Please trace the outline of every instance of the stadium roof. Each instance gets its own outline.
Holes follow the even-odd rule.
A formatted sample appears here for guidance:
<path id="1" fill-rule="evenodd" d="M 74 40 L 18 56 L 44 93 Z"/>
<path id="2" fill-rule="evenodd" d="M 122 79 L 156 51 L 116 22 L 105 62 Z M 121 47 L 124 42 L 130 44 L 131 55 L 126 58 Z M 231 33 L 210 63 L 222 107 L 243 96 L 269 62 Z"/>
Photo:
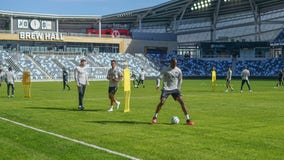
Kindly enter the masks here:
<path id="1" fill-rule="evenodd" d="M 38 17 L 42 18 L 57 19 L 88 19 L 99 19 L 102 17 L 98 15 L 63 15 L 49 14 L 35 13 L 19 12 L 4 11 L 0 10 L 0 14 L 2 17 L 6 16 L 23 17 Z"/>
<path id="2" fill-rule="evenodd" d="M 61 15 L 51 14 L 33 13 L 19 12 L 1 11 L 0 9 L 0 23 L 1 25 L 1 20 L 8 20 L 10 16 L 17 17 L 34 18 L 38 17 L 39 18 L 54 19 L 58 19 L 60 23 L 62 22 L 66 23 L 70 23 L 79 24 L 77 23 L 84 24 L 89 24 L 91 25 L 98 21 L 100 18 L 101 20 L 101 16 L 95 15 Z"/>
<path id="3" fill-rule="evenodd" d="M 155 22 L 168 23 L 175 20 L 179 20 L 196 18 L 209 17 L 213 18 L 214 16 L 230 14 L 242 12 L 246 12 L 250 11 L 253 13 L 264 13 L 273 10 L 280 9 L 284 8 L 284 0 L 171 0 L 169 1 L 152 7 L 135 10 L 127 11 L 119 13 L 102 16 L 102 22 L 105 23 L 114 23 L 112 22 L 129 24 L 138 23 L 140 19 L 142 23 L 148 22 Z"/>
<path id="4" fill-rule="evenodd" d="M 142 23 L 147 23 L 156 22 L 164 24 L 168 24 L 175 20 L 180 20 L 198 18 L 213 18 L 216 16 L 236 13 L 243 12 L 249 12 L 264 13 L 270 11 L 284 8 L 284 0 L 168 0 L 170 1 L 151 7 L 145 8 L 106 15 L 102 16 L 98 15 L 64 15 L 46 14 L 30 13 L 18 12 L 0 11 L 0 19 L 10 17 L 8 16 L 21 17 L 37 17 L 53 19 L 59 19 L 60 22 L 75 23 L 85 23 L 92 24 L 97 23 L 100 18 L 103 24 L 111 24 L 115 23 L 119 24 L 138 24 L 140 19 Z"/>
<path id="5" fill-rule="evenodd" d="M 48 14 L 30 13 L 18 12 L 0 11 L 0 23 L 4 23 L 4 21 L 8 21 L 10 16 L 17 17 L 35 17 L 51 19 L 58 19 L 59 23 L 70 24 L 75 24 L 79 25 L 81 24 L 88 25 L 88 27 L 91 27 L 98 23 L 100 19 L 103 24 L 126 24 L 135 25 L 139 24 L 139 20 L 143 23 L 151 23 L 156 22 L 162 24 L 168 25 L 175 20 L 180 20 L 198 18 L 206 18 L 217 19 L 221 15 L 231 14 L 243 12 L 250 12 L 253 14 L 259 13 L 263 13 L 275 10 L 284 8 L 284 0 L 168 0 L 170 1 L 151 7 L 145 8 L 106 15 L 102 16 L 98 15 L 64 15 Z"/>
<path id="6" fill-rule="evenodd" d="M 60 25 L 60 28 L 69 29 L 73 30 L 75 28 L 79 30 L 81 28 L 91 28 L 94 24 L 98 23 L 101 18 L 101 16 L 93 15 L 63 15 L 49 14 L 33 13 L 19 12 L 1 11 L 0 9 L 0 28 L 4 26 L 9 23 L 10 19 L 11 15 L 12 16 L 15 18 L 37 18 L 54 19 L 52 20 L 57 19 Z"/>

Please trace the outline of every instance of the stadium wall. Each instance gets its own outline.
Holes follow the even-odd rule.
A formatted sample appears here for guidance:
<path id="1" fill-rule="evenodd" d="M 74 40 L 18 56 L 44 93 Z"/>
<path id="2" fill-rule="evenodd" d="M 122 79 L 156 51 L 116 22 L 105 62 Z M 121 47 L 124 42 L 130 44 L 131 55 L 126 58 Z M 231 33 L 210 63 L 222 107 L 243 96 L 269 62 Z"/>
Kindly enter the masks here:
<path id="1" fill-rule="evenodd" d="M 167 48 L 167 53 L 169 54 L 174 52 L 177 48 L 177 42 L 175 41 L 161 41 L 141 40 L 136 40 L 128 38 L 103 38 L 93 37 L 83 36 L 85 37 L 79 36 L 68 36 L 62 35 L 62 39 L 48 40 L 41 39 L 35 38 L 19 38 L 22 37 L 18 34 L 9 34 L 1 33 L 0 36 L 0 40 L 4 40 L 19 41 L 23 40 L 28 41 L 36 41 L 57 42 L 66 42 L 87 43 L 94 43 L 115 44 L 119 44 L 119 52 L 122 53 L 144 53 L 145 49 L 145 47 L 162 47 Z"/>
<path id="2" fill-rule="evenodd" d="M 22 32 L 18 34 L 12 34 L 0 33 L 0 40 L 19 41 L 29 41 L 33 42 L 34 41 L 51 42 L 66 42 L 85 43 L 95 43 L 114 44 L 118 44 L 119 46 L 119 52 L 121 53 L 125 53 L 124 39 L 118 38 L 106 38 L 90 37 L 84 36 L 86 37 L 78 36 L 71 36 L 61 35 L 59 32 L 58 35 L 55 37 L 47 38 L 46 39 L 44 35 L 37 35 L 37 33 L 41 34 L 40 32 L 34 33 L 36 32 L 29 32 L 26 36 L 25 32 Z M 35 33 L 35 35 L 33 35 L 31 34 Z"/>
<path id="3" fill-rule="evenodd" d="M 142 40 L 124 39 L 125 53 L 145 53 L 145 47 L 163 47 L 167 48 L 167 54 L 170 54 L 176 51 L 177 49 L 177 42 L 175 41 L 158 41 Z"/>

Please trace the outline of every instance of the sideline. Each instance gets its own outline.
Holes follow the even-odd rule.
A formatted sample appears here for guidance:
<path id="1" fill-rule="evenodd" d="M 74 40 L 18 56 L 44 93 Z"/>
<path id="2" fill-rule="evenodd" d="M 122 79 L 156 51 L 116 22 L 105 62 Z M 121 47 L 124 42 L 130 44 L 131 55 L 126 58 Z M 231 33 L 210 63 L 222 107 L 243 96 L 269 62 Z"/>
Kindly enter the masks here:
<path id="1" fill-rule="evenodd" d="M 133 157 L 129 155 L 125 154 L 110 150 L 110 149 L 105 148 L 101 147 L 91 144 L 78 140 L 67 137 L 51 132 L 46 131 L 41 129 L 36 128 L 26 125 L 25 124 L 14 121 L 1 117 L 0 118 L 0 119 L 17 125 L 27 128 L 43 133 L 47 134 L 63 139 L 77 143 L 81 144 L 82 145 L 86 146 L 103 151 L 116 155 L 127 158 L 133 160 L 140 160 L 139 158 Z"/>

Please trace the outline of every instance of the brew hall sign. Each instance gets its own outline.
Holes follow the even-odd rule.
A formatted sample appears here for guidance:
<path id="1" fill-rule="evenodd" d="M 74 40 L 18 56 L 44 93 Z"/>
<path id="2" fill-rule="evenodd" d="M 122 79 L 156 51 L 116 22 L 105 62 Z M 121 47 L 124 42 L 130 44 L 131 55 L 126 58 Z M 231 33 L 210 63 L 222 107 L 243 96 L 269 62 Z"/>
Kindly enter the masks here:
<path id="1" fill-rule="evenodd" d="M 23 31 L 19 32 L 19 38 L 23 40 L 39 40 L 58 41 L 62 41 L 63 39 L 63 35 L 62 33 L 54 32 L 49 32 L 53 30 L 52 23 L 52 21 L 44 20 L 40 20 L 42 21 L 35 19 L 30 20 L 26 19 L 18 19 L 17 24 L 18 22 L 18 29 L 28 30 L 30 31 Z"/>

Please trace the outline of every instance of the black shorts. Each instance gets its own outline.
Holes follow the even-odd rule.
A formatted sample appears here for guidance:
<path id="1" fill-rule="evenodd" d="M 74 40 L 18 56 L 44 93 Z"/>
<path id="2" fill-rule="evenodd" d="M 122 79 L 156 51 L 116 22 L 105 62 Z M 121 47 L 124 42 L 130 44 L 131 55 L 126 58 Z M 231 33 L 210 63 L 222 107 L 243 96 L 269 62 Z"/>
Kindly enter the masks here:
<path id="1" fill-rule="evenodd" d="M 172 96 L 174 99 L 175 100 L 178 98 L 176 97 L 181 97 L 182 96 L 180 90 L 176 89 L 172 90 L 162 90 L 161 97 L 160 96 L 161 100 L 163 98 L 167 99 L 169 95 L 173 95 Z"/>
<path id="2" fill-rule="evenodd" d="M 116 87 L 109 87 L 108 92 L 109 93 L 115 94 L 118 88 Z"/>

